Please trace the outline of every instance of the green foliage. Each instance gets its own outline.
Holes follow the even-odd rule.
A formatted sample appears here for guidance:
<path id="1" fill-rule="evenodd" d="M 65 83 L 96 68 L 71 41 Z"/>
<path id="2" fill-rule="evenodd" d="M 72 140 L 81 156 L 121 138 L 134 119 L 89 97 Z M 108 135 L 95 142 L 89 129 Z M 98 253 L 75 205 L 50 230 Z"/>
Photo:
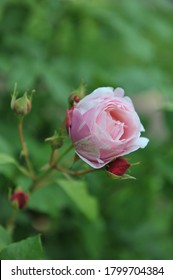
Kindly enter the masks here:
<path id="1" fill-rule="evenodd" d="M 30 260 L 34 259 L 36 260 L 40 260 L 44 259 L 43 249 L 42 248 L 41 243 L 40 236 L 34 236 L 36 237 L 31 237 L 16 243 L 13 243 L 9 245 L 0 252 L 0 256 L 1 260 L 9 260 L 7 259 L 16 260 Z"/>
<path id="2" fill-rule="evenodd" d="M 168 259 L 173 259 L 173 149 L 172 140 L 173 132 L 172 91 L 173 85 L 172 74 L 173 70 L 172 57 L 173 44 L 172 33 L 173 19 L 172 15 L 173 7 L 172 2 L 167 0 L 139 1 L 97 0 L 93 1 L 55 0 L 8 0 L 0 2 L 0 101 L 0 203 L 1 207 L 0 216 L 1 223 L 0 232 L 0 258 L 5 259 Z M 68 97 L 79 85 L 82 81 L 87 84 L 87 93 L 100 86 L 121 86 L 132 99 L 137 102 L 137 109 L 146 130 L 146 136 L 151 139 L 147 148 L 128 156 L 130 162 L 142 161 L 140 165 L 130 167 L 130 175 L 136 177 L 136 180 L 113 180 L 103 172 L 88 174 L 76 179 L 69 175 L 56 171 L 52 175 L 52 182 L 43 181 L 44 187 L 39 187 L 29 195 L 28 207 L 18 211 L 12 236 L 8 231 L 13 214 L 13 209 L 9 200 L 9 194 L 18 187 L 28 193 L 32 183 L 24 164 L 17 132 L 17 121 L 10 109 L 10 97 L 16 81 L 20 92 L 36 89 L 31 112 L 25 119 L 23 128 L 27 146 L 34 169 L 40 174 L 47 166 L 51 149 L 45 139 L 59 129 L 65 117 L 65 111 L 68 107 Z M 71 168 L 75 151 L 71 151 L 60 163 Z M 70 143 L 66 135 L 63 140 L 64 145 L 60 150 L 61 156 Z M 86 164 L 75 162 L 74 169 L 86 168 Z M 161 97 L 161 104 L 157 105 L 157 97 Z M 42 238 L 45 256 L 42 249 L 40 234 Z"/>
<path id="3" fill-rule="evenodd" d="M 64 194 L 61 190 L 57 185 L 50 185 L 50 186 L 46 188 L 46 187 L 39 189 L 33 192 L 30 198 L 29 205 L 28 204 L 29 209 L 30 209 L 43 213 L 47 214 L 56 218 L 57 216 L 58 211 L 61 211 L 63 208 L 68 206 L 68 202 Z"/>
<path id="4" fill-rule="evenodd" d="M 12 157 L 6 154 L 0 154 L 0 165 L 12 164 L 20 171 L 25 175 L 28 176 L 28 173 L 26 169 L 19 165 L 17 161 Z"/>
<path id="5" fill-rule="evenodd" d="M 9 233 L 1 226 L 0 227 L 0 250 L 1 252 L 3 248 L 4 249 L 7 245 L 11 243 L 11 237 Z"/>
<path id="6" fill-rule="evenodd" d="M 68 181 L 70 182 L 60 180 L 62 181 L 60 181 L 57 182 L 58 184 L 63 190 L 81 213 L 83 213 L 89 220 L 94 221 L 97 219 L 98 219 L 98 208 L 97 203 L 95 198 L 93 197 L 88 193 L 86 184 L 83 182 L 72 180 Z"/>

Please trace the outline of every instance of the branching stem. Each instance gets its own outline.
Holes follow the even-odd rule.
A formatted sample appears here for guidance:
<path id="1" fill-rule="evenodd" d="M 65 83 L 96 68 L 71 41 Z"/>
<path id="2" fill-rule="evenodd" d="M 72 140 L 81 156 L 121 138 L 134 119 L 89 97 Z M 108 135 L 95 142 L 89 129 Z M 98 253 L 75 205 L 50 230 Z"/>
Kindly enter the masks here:
<path id="1" fill-rule="evenodd" d="M 71 170 L 67 170 L 64 168 L 56 165 L 54 168 L 58 171 L 60 171 L 66 174 L 69 174 L 75 176 L 79 176 L 84 175 L 89 173 L 99 171 L 96 169 L 91 169 L 83 170 L 75 171 Z"/>

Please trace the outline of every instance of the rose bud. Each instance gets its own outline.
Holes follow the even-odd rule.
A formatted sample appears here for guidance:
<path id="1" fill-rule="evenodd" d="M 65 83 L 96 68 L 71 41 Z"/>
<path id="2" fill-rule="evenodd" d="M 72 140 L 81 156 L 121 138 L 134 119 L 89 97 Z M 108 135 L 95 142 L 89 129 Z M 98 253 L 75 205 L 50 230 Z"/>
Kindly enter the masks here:
<path id="1" fill-rule="evenodd" d="M 121 157 L 116 158 L 114 161 L 113 161 L 108 164 L 106 168 L 106 169 L 108 172 L 113 174 L 117 176 L 123 176 L 127 170 L 131 165 L 127 160 Z"/>
<path id="2" fill-rule="evenodd" d="M 126 155 L 141 148 L 145 148 L 149 141 L 146 137 L 141 137 L 141 132 L 143 132 L 144 128 L 142 124 L 131 100 L 129 97 L 124 96 L 124 90 L 120 88 L 103 87 L 97 89 L 89 95 L 84 97 L 73 109 L 67 111 L 67 119 L 66 124 L 69 135 L 73 143 L 75 150 L 79 157 L 91 166 L 95 168 L 101 168 L 118 157 Z"/>
<path id="3" fill-rule="evenodd" d="M 73 98 L 75 103 L 78 103 L 80 101 L 80 97 L 76 95 L 75 94 L 74 98 Z"/>
<path id="4" fill-rule="evenodd" d="M 18 190 L 19 191 L 15 191 L 11 197 L 10 200 L 12 202 L 16 202 L 17 206 L 19 209 L 23 209 L 27 204 L 29 198 L 28 194 L 22 191 Z"/>
<path id="5" fill-rule="evenodd" d="M 86 90 L 86 85 L 82 83 L 81 83 L 78 89 L 74 90 L 70 95 L 68 99 L 69 104 L 70 108 L 73 106 L 75 106 L 80 100 L 84 98 Z"/>
<path id="6" fill-rule="evenodd" d="M 53 150 L 60 148 L 63 144 L 63 140 L 62 131 L 60 130 L 59 132 L 55 131 L 54 135 L 50 137 L 45 139 L 46 142 L 49 142 Z"/>
<path id="7" fill-rule="evenodd" d="M 14 91 L 12 95 L 11 104 L 11 108 L 16 114 L 20 116 L 24 116 L 28 114 L 30 112 L 32 103 L 32 96 L 34 92 L 33 90 L 30 96 L 27 95 L 27 92 L 25 92 L 23 96 L 18 98 L 17 99 L 18 94 L 17 90 L 17 86 L 15 85 Z"/>
<path id="8" fill-rule="evenodd" d="M 71 107 L 75 106 L 80 100 L 80 97 L 76 95 L 72 95 L 74 94 L 70 95 L 68 99 L 69 105 Z"/>

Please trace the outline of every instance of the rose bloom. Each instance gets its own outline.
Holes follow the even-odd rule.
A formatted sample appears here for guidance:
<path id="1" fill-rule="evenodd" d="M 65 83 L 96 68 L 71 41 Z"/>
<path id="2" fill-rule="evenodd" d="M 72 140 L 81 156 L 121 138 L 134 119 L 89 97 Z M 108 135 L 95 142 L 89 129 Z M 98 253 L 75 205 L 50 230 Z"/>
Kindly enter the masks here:
<path id="1" fill-rule="evenodd" d="M 121 88 L 102 87 L 95 90 L 90 94 L 86 96 L 67 112 L 66 124 L 69 135 L 71 138 L 77 154 L 81 159 L 94 168 L 100 168 L 119 157 L 130 153 L 140 148 L 144 148 L 147 144 L 149 140 L 145 137 L 141 137 L 141 132 L 143 132 L 144 128 L 140 121 L 138 114 L 136 112 L 132 102 L 129 97 L 124 96 L 124 90 Z"/>

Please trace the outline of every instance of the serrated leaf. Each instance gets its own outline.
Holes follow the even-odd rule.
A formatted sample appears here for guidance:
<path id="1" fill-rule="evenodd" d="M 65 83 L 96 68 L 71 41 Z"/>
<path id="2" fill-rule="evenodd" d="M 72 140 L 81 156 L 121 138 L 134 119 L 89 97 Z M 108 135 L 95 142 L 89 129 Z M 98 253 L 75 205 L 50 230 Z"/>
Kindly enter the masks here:
<path id="1" fill-rule="evenodd" d="M 4 249 L 0 252 L 0 259 L 3 260 L 40 260 L 45 259 L 41 243 L 40 237 L 38 234 L 37 236 L 28 238 L 24 240 L 14 243 L 13 243 L 9 245 Z"/>
<path id="2" fill-rule="evenodd" d="M 18 170 L 22 173 L 27 176 L 29 176 L 29 175 L 26 169 L 19 165 L 19 164 L 14 158 L 7 154 L 0 153 L 0 165 L 12 164 L 15 165 Z"/>
<path id="3" fill-rule="evenodd" d="M 58 184 L 70 199 L 79 211 L 83 214 L 90 220 L 96 220 L 98 217 L 98 205 L 96 200 L 88 191 L 85 182 L 81 181 L 69 180 L 71 181 L 63 180 L 59 180 L 61 181 L 57 181 Z"/>
<path id="4" fill-rule="evenodd" d="M 9 234 L 6 229 L 1 226 L 0 227 L 0 251 L 2 251 L 2 249 L 3 249 L 11 243 L 11 238 Z"/>

